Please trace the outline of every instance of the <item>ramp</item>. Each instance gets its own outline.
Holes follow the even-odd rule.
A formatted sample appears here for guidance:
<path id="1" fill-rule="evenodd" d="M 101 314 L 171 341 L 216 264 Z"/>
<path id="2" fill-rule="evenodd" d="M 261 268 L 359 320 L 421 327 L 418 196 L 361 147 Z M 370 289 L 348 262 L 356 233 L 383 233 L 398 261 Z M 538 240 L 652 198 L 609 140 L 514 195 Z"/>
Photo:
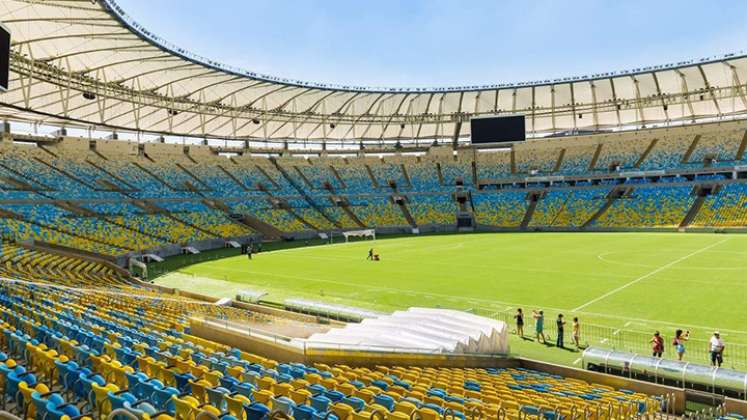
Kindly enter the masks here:
<path id="1" fill-rule="evenodd" d="M 601 143 L 599 144 L 598 144 L 596 148 L 593 156 L 590 162 L 588 169 L 589 171 L 593 171 L 595 167 L 600 155 L 601 155 L 602 147 L 603 147 Z"/>
<path id="2" fill-rule="evenodd" d="M 706 196 L 698 196 L 691 206 L 687 213 L 680 224 L 678 228 L 684 228 L 690 225 L 695 218 L 697 216 L 705 201 Z"/>
<path id="3" fill-rule="evenodd" d="M 399 204 L 398 205 L 405 218 L 412 227 L 415 228 L 417 227 L 417 224 L 415 220 L 411 214 L 405 202 L 403 202 Z"/>
<path id="4" fill-rule="evenodd" d="M 614 203 L 615 199 L 611 198 L 607 198 L 605 203 L 592 215 L 590 219 L 585 222 L 581 227 L 581 229 L 584 229 L 591 225 L 608 210 L 613 203 Z"/>
<path id="5" fill-rule="evenodd" d="M 262 221 L 252 215 L 246 214 L 241 214 L 238 220 L 249 227 L 253 230 L 262 234 L 265 238 L 269 240 L 273 240 L 280 239 L 282 235 L 282 232 L 273 226 Z"/>
<path id="6" fill-rule="evenodd" d="M 690 159 L 700 140 L 701 136 L 702 135 L 698 134 L 694 138 L 692 142 L 686 152 L 681 161 L 682 164 L 687 163 L 691 160 Z"/>
<path id="7" fill-rule="evenodd" d="M 532 200 L 529 205 L 520 225 L 520 229 L 525 230 L 530 222 L 537 205 L 537 200 Z"/>
<path id="8" fill-rule="evenodd" d="M 365 228 L 367 227 L 357 216 L 352 210 L 349 205 L 345 205 L 340 207 L 343 209 L 343 210 L 350 218 L 354 223 L 360 227 Z"/>
<path id="9" fill-rule="evenodd" d="M 745 130 L 743 137 L 735 157 L 735 160 L 742 160 L 744 155 L 745 150 L 747 147 L 747 130 Z"/>
<path id="10" fill-rule="evenodd" d="M 639 158 L 634 165 L 634 168 L 640 168 L 640 166 L 645 160 L 649 155 L 658 142 L 658 139 L 653 139 L 649 145 L 645 150 L 641 156 Z"/>

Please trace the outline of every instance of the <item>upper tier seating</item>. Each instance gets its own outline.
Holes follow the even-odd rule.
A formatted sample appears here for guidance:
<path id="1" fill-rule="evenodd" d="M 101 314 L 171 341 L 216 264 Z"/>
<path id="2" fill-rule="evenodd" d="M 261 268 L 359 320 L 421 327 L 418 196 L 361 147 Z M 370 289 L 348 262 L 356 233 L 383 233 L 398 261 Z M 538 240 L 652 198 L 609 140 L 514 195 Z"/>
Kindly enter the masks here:
<path id="1" fill-rule="evenodd" d="M 744 134 L 744 130 L 738 130 L 722 133 L 702 135 L 689 158 L 688 163 L 698 166 L 702 166 L 707 158 L 714 159 L 718 165 L 732 165 L 735 163 L 736 155 L 742 141 Z"/>
<path id="2" fill-rule="evenodd" d="M 402 165 L 389 163 L 384 162 L 378 165 L 371 165 L 370 167 L 375 178 L 380 188 L 386 188 L 390 185 L 389 182 L 394 181 L 398 189 L 407 189 L 409 184 L 406 179 L 402 169 Z"/>
<path id="3" fill-rule="evenodd" d="M 443 179 L 444 186 L 454 187 L 459 180 L 466 186 L 473 184 L 472 167 L 471 163 L 448 161 L 440 161 L 440 168 Z"/>
<path id="4" fill-rule="evenodd" d="M 538 144 L 533 147 L 526 147 L 515 150 L 516 172 L 526 175 L 531 174 L 534 170 L 539 175 L 551 173 L 553 172 L 561 151 L 558 147 L 544 147 Z"/>
<path id="5" fill-rule="evenodd" d="M 325 185 L 329 185 L 335 190 L 339 190 L 343 189 L 343 186 L 330 167 L 325 165 L 302 165 L 297 167 L 300 171 L 311 184 L 312 188 L 319 189 L 324 189 Z"/>
<path id="6" fill-rule="evenodd" d="M 361 164 L 359 165 L 345 165 L 337 166 L 336 169 L 345 184 L 345 188 L 344 192 L 348 194 L 364 194 L 369 193 L 375 189 L 373 182 L 365 166 Z"/>
<path id="7" fill-rule="evenodd" d="M 670 137 L 665 137 L 658 139 L 656 143 L 646 158 L 642 162 L 638 169 L 647 170 L 658 170 L 678 167 L 692 142 L 694 136 L 674 136 Z"/>
<path id="8" fill-rule="evenodd" d="M 481 152 L 477 154 L 477 163 L 476 167 L 478 180 L 485 180 L 507 178 L 511 177 L 511 159 L 510 152 L 506 151 L 499 151 L 495 152 Z"/>
<path id="9" fill-rule="evenodd" d="M 570 175 L 587 173 L 592 162 L 591 162 L 597 146 L 593 144 L 588 145 L 576 145 L 565 148 L 565 152 L 559 170 L 560 173 Z"/>
<path id="10" fill-rule="evenodd" d="M 644 187 L 636 188 L 631 197 L 615 200 L 612 206 L 594 222 L 594 226 L 611 227 L 627 227 L 631 226 L 654 227 L 678 227 L 695 199 L 691 194 L 692 186 L 661 186 L 659 187 Z"/>
<path id="11" fill-rule="evenodd" d="M 614 164 L 622 170 L 632 170 L 643 155 L 653 140 L 645 137 L 643 138 L 634 138 L 624 142 L 618 141 L 607 141 L 603 143 L 601 151 L 595 166 L 596 171 L 608 172 Z"/>
<path id="12" fill-rule="evenodd" d="M 441 191 L 443 187 L 440 184 L 438 170 L 436 164 L 432 162 L 413 162 L 413 164 L 405 167 L 410 179 L 412 191 L 427 192 Z"/>

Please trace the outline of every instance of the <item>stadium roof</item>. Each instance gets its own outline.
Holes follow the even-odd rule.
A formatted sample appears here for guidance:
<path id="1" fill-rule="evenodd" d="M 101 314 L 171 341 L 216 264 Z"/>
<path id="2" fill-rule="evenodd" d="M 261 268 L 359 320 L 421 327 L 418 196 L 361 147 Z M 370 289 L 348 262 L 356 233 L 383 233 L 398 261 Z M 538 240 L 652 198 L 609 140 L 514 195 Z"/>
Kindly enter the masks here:
<path id="1" fill-rule="evenodd" d="M 462 124 L 474 116 L 519 113 L 527 116 L 527 131 L 534 136 L 572 130 L 601 130 L 670 122 L 686 122 L 747 114 L 747 55 L 731 55 L 619 72 L 515 84 L 416 89 L 382 88 L 331 85 L 281 79 L 223 65 L 169 44 L 132 20 L 113 0 L 3 0 L 0 4 L 0 20 L 12 30 L 11 89 L 0 97 L 0 118 L 73 126 L 227 139 L 386 140 L 439 139 L 469 136 L 469 124 Z"/>

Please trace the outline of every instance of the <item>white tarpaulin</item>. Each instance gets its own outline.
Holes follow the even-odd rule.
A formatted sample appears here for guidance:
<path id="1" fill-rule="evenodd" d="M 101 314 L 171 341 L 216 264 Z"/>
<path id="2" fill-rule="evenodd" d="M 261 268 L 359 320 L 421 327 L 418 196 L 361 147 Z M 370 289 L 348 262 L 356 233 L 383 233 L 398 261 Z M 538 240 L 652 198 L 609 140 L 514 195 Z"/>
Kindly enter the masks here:
<path id="1" fill-rule="evenodd" d="M 343 349 L 379 349 L 391 351 L 411 351 L 466 354 L 507 354 L 509 350 L 507 325 L 503 322 L 455 310 L 423 308 L 411 308 L 406 311 L 397 311 L 390 315 L 366 319 L 361 322 L 325 332 L 312 335 L 306 342 L 306 347 L 333 347 Z"/>

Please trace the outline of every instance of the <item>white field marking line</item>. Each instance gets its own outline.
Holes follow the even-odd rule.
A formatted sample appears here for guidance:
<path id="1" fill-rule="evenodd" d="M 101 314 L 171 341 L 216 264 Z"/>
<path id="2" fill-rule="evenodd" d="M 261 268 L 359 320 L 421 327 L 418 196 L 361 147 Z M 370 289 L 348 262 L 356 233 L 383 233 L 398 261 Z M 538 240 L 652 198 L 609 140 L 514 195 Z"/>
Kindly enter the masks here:
<path id="1" fill-rule="evenodd" d="M 573 365 L 577 365 L 582 359 L 583 358 L 577 358 L 573 363 Z"/>
<path id="2" fill-rule="evenodd" d="M 699 249 L 688 254 L 662 266 L 629 282 L 606 293 L 596 298 L 591 300 L 580 306 L 572 309 L 572 313 L 578 311 L 612 295 L 650 277 L 675 265 L 693 256 L 706 251 L 729 240 L 729 237 L 720 241 Z"/>
<path id="3" fill-rule="evenodd" d="M 446 297 L 451 298 L 455 298 L 461 301 L 473 300 L 500 305 L 510 305 L 524 307 L 541 307 L 545 309 L 560 312 L 575 312 L 580 315 L 596 316 L 602 318 L 641 322 L 651 324 L 656 324 L 697 329 L 713 330 L 717 327 L 658 320 L 653 320 L 626 316 L 584 311 L 573 311 L 567 308 L 559 308 L 542 305 L 501 301 L 493 299 L 486 299 L 462 297 L 455 297 L 449 295 L 425 292 L 414 292 L 418 295 L 429 299 Z M 222 271 L 238 272 L 246 274 L 254 274 L 288 278 L 292 279 L 313 281 L 325 283 L 336 284 L 372 290 L 378 290 L 400 294 L 412 290 L 406 290 L 381 286 L 373 286 L 347 282 L 315 278 L 303 276 L 293 276 L 276 273 L 272 273 L 252 271 L 217 266 L 210 268 Z M 728 329 L 719 327 L 720 332 L 728 332 L 739 334 L 747 335 L 747 331 L 741 330 Z M 258 284 L 254 279 L 250 282 L 236 282 L 246 284 Z"/>
<path id="4" fill-rule="evenodd" d="M 358 283 L 316 278 L 313 277 L 289 275 L 277 273 L 234 269 L 226 267 L 211 267 L 214 269 L 221 271 L 239 272 L 245 274 L 251 274 L 300 280 L 304 280 L 323 283 L 335 284 L 372 290 L 378 290 L 400 294 L 413 291 L 410 289 L 402 289 L 383 286 L 375 286 L 362 284 Z M 420 296 L 426 296 L 450 299 L 455 299 L 463 302 L 471 300 L 502 305 L 511 305 L 532 307 L 533 305 L 521 303 L 513 303 L 500 301 L 492 299 L 486 299 L 470 297 L 462 297 L 444 294 L 417 291 L 419 292 L 413 292 Z M 560 312 L 569 311 L 566 309 L 551 307 L 541 305 L 543 308 Z M 251 282 L 246 283 L 251 285 Z"/>
<path id="5" fill-rule="evenodd" d="M 480 268 L 487 269 L 499 269 L 507 271 L 512 271 L 524 273 L 529 272 L 552 274 L 560 274 L 592 277 L 619 278 L 628 278 L 628 276 L 619 274 L 603 273 L 591 273 L 577 272 L 558 270 L 552 270 L 529 268 L 525 267 L 521 268 L 506 266 L 488 266 L 469 264 L 462 264 L 454 262 L 430 261 L 431 264 L 443 265 L 451 267 L 457 266 L 458 267 Z M 364 258 L 341 256 L 330 256 L 313 255 L 297 253 L 293 256 L 302 258 L 322 260 L 340 261 L 343 260 L 360 261 Z M 407 259 L 394 257 L 387 257 L 387 261 L 407 262 L 412 261 Z M 221 260 L 215 260 L 210 263 L 216 263 Z"/>
<path id="6" fill-rule="evenodd" d="M 609 255 L 616 254 L 620 252 L 605 252 L 597 255 L 597 259 L 606 263 L 627 267 L 655 268 L 655 266 L 644 264 L 630 263 L 617 261 L 605 258 Z M 704 267 L 692 266 L 685 269 L 690 270 L 715 271 L 735 271 L 747 269 L 747 266 L 738 266 L 716 267 Z M 742 255 L 742 253 L 730 251 L 714 251 L 712 252 L 730 253 Z M 704 282 L 702 283 L 713 284 L 710 282 Z"/>

